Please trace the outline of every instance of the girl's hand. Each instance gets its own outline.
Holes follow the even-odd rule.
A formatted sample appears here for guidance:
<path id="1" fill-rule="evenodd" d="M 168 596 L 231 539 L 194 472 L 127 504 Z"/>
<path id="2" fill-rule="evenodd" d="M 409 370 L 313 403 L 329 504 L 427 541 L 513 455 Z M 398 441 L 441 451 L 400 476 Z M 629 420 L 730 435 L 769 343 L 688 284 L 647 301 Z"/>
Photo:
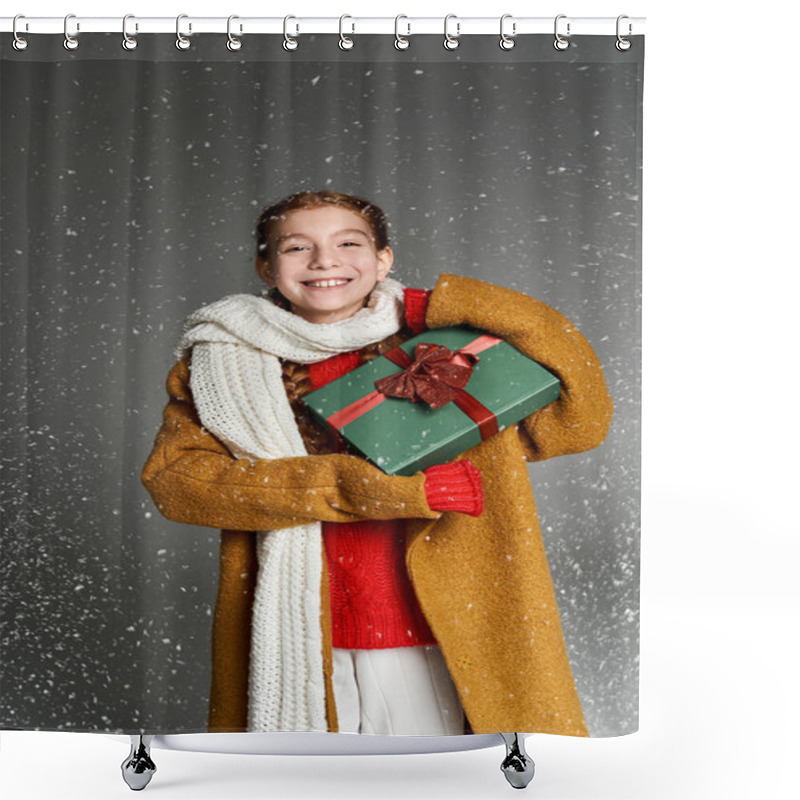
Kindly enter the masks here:
<path id="1" fill-rule="evenodd" d="M 481 473 L 468 458 L 452 463 L 433 466 L 423 471 L 426 477 L 425 488 L 426 498 L 432 511 L 456 511 L 477 517 L 481 515 L 483 508 L 483 497 Z"/>

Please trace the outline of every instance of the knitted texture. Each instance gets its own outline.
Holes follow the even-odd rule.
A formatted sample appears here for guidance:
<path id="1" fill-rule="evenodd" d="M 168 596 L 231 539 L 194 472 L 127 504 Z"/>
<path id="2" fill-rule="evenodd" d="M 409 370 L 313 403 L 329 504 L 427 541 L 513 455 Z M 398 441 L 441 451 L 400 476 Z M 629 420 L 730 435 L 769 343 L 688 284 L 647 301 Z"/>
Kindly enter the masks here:
<path id="1" fill-rule="evenodd" d="M 402 286 L 389 278 L 376 286 L 366 307 L 348 319 L 329 324 L 314 324 L 278 307 L 265 297 L 235 294 L 197 310 L 187 318 L 177 352 L 181 358 L 191 349 L 191 389 L 201 422 L 240 459 L 273 459 L 307 455 L 284 388 L 280 358 L 304 363 L 313 362 L 384 339 L 399 329 L 402 319 Z M 258 532 L 257 547 L 259 570 L 254 600 L 249 682 L 248 731 L 327 730 L 319 594 L 322 570 L 321 523 L 311 522 L 296 527 Z"/>
<path id="2" fill-rule="evenodd" d="M 442 511 L 457 511 L 477 517 L 483 512 L 483 497 L 480 472 L 468 458 L 454 463 L 431 466 L 425 470 L 426 479 L 425 490 L 428 503 L 433 510 Z"/>
<path id="3" fill-rule="evenodd" d="M 417 597 L 446 660 L 473 732 L 521 731 L 586 736 L 587 732 L 561 629 L 557 597 L 550 576 L 526 463 L 596 448 L 607 435 L 613 410 L 599 358 L 573 323 L 547 304 L 514 291 L 450 273 L 439 278 L 425 313 L 429 328 L 467 324 L 501 337 L 557 375 L 563 387 L 559 400 L 469 450 L 468 457 L 482 475 L 484 507 L 480 517 L 431 511 L 425 497 L 423 472 L 410 477 L 388 476 L 362 458 L 337 453 L 251 462 L 235 460 L 225 446 L 200 423 L 189 387 L 189 369 L 184 359 L 174 365 L 167 380 L 168 398 L 161 427 L 141 475 L 159 513 L 176 522 L 222 529 L 219 591 L 214 616 L 208 730 L 236 732 L 246 731 L 249 657 L 250 593 L 255 591 L 256 529 L 288 527 L 310 520 L 339 521 L 406 518 L 406 565 Z M 330 619 L 323 615 L 326 679 L 331 680 Z M 331 711 L 331 729 L 336 730 L 335 710 Z"/>
<path id="4" fill-rule="evenodd" d="M 436 644 L 435 639 L 420 608 L 405 567 L 405 525 L 403 520 L 372 520 L 352 523 L 323 523 L 323 534 L 329 572 L 331 607 L 332 643 L 334 647 L 368 649 Z"/>
<path id="5" fill-rule="evenodd" d="M 422 289 L 406 288 L 404 296 L 405 308 L 405 316 L 406 322 L 414 335 L 418 335 L 427 329 L 426 318 L 426 314 L 431 291 Z"/>
<path id="6" fill-rule="evenodd" d="M 435 639 L 419 606 L 405 566 L 405 521 L 398 520 L 370 520 L 351 523 L 323 523 L 322 529 L 328 567 L 331 605 L 332 643 L 334 647 L 368 649 L 435 644 Z M 346 374 L 361 363 L 360 352 L 337 355 L 311 365 L 309 372 L 313 388 L 317 389 Z M 463 469 L 447 469 L 444 474 L 462 476 Z M 414 290 L 405 289 L 406 300 Z"/>
<path id="7" fill-rule="evenodd" d="M 358 351 L 354 351 L 338 355 L 317 363 L 311 364 L 309 373 L 310 379 L 314 389 L 320 388 L 326 385 L 332 381 L 342 376 L 361 364 L 361 355 Z"/>

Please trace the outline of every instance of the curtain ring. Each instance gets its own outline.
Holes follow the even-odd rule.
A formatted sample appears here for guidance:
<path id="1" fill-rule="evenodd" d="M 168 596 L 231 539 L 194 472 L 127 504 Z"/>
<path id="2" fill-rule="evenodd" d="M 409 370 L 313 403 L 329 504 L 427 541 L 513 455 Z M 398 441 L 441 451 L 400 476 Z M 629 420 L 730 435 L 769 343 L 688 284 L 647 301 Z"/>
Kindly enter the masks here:
<path id="1" fill-rule="evenodd" d="M 26 18 L 24 15 L 18 14 L 13 19 L 12 29 L 13 33 L 13 46 L 15 50 L 20 51 L 26 49 L 28 45 L 27 40 L 19 36 L 17 29 L 17 20 Z M 27 29 L 27 22 L 26 24 L 26 31 Z"/>
<path id="2" fill-rule="evenodd" d="M 128 34 L 127 31 L 127 19 L 135 18 L 133 14 L 128 14 L 123 17 L 122 28 L 122 33 L 123 37 L 122 46 L 125 50 L 130 51 L 136 48 L 138 43 L 135 37 Z M 138 22 L 134 25 L 138 32 Z"/>
<path id="3" fill-rule="evenodd" d="M 65 37 L 63 45 L 67 50 L 75 50 L 79 44 L 78 39 L 69 35 L 68 28 L 68 22 L 70 18 L 75 18 L 76 14 L 66 14 L 64 21 L 64 35 Z M 79 32 L 79 24 L 76 23 L 76 32 Z"/>
<path id="4" fill-rule="evenodd" d="M 621 15 L 617 18 L 616 31 L 617 40 L 615 45 L 618 50 L 622 52 L 629 50 L 631 47 L 631 41 L 628 39 L 623 37 L 620 32 L 621 26 L 620 24 L 623 19 L 629 19 L 628 15 Z M 631 35 L 632 31 L 632 26 L 629 22 L 628 27 L 628 35 Z"/>
<path id="5" fill-rule="evenodd" d="M 226 45 L 229 50 L 233 52 L 241 49 L 242 45 L 241 39 L 234 37 L 231 32 L 231 23 L 233 19 L 239 19 L 238 15 L 232 15 L 228 17 L 227 26 L 227 32 L 228 40 Z M 242 27 L 240 24 L 240 34 L 242 31 Z"/>
<path id="6" fill-rule="evenodd" d="M 455 50 L 459 45 L 458 37 L 460 34 L 460 22 L 457 21 L 456 26 L 456 32 L 455 36 L 448 33 L 448 23 L 450 19 L 457 18 L 457 14 L 449 14 L 445 17 L 444 24 L 444 33 L 445 37 L 443 42 L 444 46 L 447 50 Z"/>
<path id="7" fill-rule="evenodd" d="M 503 14 L 500 20 L 500 39 L 499 46 L 505 51 L 512 49 L 515 45 L 515 41 L 513 37 L 516 35 L 516 23 L 512 21 L 512 31 L 511 35 L 507 35 L 504 31 L 504 23 L 507 18 L 512 18 L 512 14 Z"/>
<path id="8" fill-rule="evenodd" d="M 283 27 L 284 39 L 283 46 L 286 51 L 294 51 L 298 46 L 298 40 L 289 36 L 287 31 L 288 21 L 291 19 L 295 19 L 297 18 L 291 15 L 287 15 L 284 19 L 284 29 Z M 296 35 L 299 34 L 299 23 L 296 27 Z"/>
<path id="9" fill-rule="evenodd" d="M 562 51 L 567 49 L 570 44 L 569 40 L 560 34 L 558 29 L 559 27 L 559 20 L 568 18 L 565 14 L 560 14 L 555 17 L 554 28 L 554 33 L 555 37 L 554 44 L 555 49 Z M 571 32 L 571 24 L 567 21 L 567 36 L 569 36 Z"/>
<path id="10" fill-rule="evenodd" d="M 188 14 L 178 14 L 176 21 L 176 47 L 180 50 L 187 50 L 190 46 L 190 40 L 181 33 L 180 26 L 181 19 L 188 17 Z M 189 25 L 189 30 L 191 33 L 191 22 Z"/>
<path id="11" fill-rule="evenodd" d="M 400 36 L 399 31 L 399 19 L 407 19 L 407 16 L 400 14 L 395 19 L 395 40 L 394 45 L 397 50 L 405 50 L 409 48 L 410 42 L 408 38 Z M 407 31 L 406 36 L 411 36 L 410 23 L 407 23 Z"/>
<path id="12" fill-rule="evenodd" d="M 354 40 L 344 35 L 343 30 L 343 23 L 345 19 L 352 19 L 351 15 L 345 14 L 340 17 L 339 24 L 339 37 L 340 35 L 339 46 L 341 50 L 348 50 L 352 49 L 354 45 Z M 351 33 L 355 33 L 355 25 L 353 22 L 352 25 Z"/>

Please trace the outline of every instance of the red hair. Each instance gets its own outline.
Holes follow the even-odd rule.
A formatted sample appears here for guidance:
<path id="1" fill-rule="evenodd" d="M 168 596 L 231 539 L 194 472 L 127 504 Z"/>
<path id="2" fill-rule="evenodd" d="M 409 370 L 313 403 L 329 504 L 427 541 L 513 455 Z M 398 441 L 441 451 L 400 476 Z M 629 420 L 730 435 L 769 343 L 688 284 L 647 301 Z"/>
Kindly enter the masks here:
<path id="1" fill-rule="evenodd" d="M 291 211 L 324 207 L 330 205 L 342 207 L 360 215 L 365 219 L 372 233 L 376 249 L 380 251 L 389 246 L 388 233 L 388 225 L 385 214 L 381 208 L 367 200 L 357 196 L 329 190 L 314 191 L 309 190 L 295 193 L 269 206 L 262 211 L 256 226 L 256 266 L 265 265 L 270 269 L 271 256 L 270 249 L 270 234 L 275 224 L 283 219 Z M 272 302 L 290 311 L 290 305 L 275 286 L 269 293 Z"/>
<path id="2" fill-rule="evenodd" d="M 271 257 L 269 249 L 269 236 L 274 224 L 284 218 L 290 211 L 318 208 L 330 205 L 343 207 L 356 213 L 363 217 L 369 226 L 374 238 L 375 246 L 379 252 L 389 246 L 388 233 L 388 226 L 385 214 L 380 207 L 361 197 L 328 190 L 321 191 L 304 191 L 293 194 L 264 209 L 259 218 L 256 228 L 257 258 L 268 263 Z"/>

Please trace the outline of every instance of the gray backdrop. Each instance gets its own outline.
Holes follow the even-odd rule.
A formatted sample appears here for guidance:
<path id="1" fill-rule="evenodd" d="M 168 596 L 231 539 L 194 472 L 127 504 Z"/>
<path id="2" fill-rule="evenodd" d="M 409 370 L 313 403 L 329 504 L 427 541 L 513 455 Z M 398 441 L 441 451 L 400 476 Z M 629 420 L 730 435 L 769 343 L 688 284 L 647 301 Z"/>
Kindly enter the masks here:
<path id="1" fill-rule="evenodd" d="M 575 37 L 565 53 L 554 50 L 551 36 L 521 37 L 514 51 L 501 51 L 497 36 L 465 36 L 458 51 L 447 52 L 438 36 L 414 36 L 409 51 L 396 52 L 391 36 L 357 36 L 354 50 L 342 53 L 336 36 L 303 36 L 295 53 L 284 52 L 280 36 L 244 36 L 244 49 L 232 55 L 220 35 L 196 35 L 188 52 L 177 51 L 171 34 L 142 35 L 136 51 L 123 51 L 119 34 L 84 34 L 78 51 L 66 52 L 60 36 L 31 36 L 28 50 L 17 54 L 2 37 L 2 295 L 1 299 L 3 448 L 0 638 L 0 727 L 45 730 L 194 732 L 206 729 L 211 615 L 216 591 L 218 531 L 170 523 L 161 517 L 138 480 L 166 403 L 164 384 L 183 317 L 199 306 L 233 292 L 261 290 L 253 268 L 255 222 L 263 206 L 301 188 L 329 188 L 364 195 L 383 207 L 390 219 L 396 278 L 411 286 L 431 287 L 441 271 L 457 272 L 526 292 L 556 307 L 582 329 L 601 359 L 617 410 L 608 440 L 593 452 L 532 465 L 530 471 L 578 688 L 593 737 L 631 733 L 638 725 L 640 263 L 642 36 L 626 54 L 615 50 L 613 37 Z"/>

